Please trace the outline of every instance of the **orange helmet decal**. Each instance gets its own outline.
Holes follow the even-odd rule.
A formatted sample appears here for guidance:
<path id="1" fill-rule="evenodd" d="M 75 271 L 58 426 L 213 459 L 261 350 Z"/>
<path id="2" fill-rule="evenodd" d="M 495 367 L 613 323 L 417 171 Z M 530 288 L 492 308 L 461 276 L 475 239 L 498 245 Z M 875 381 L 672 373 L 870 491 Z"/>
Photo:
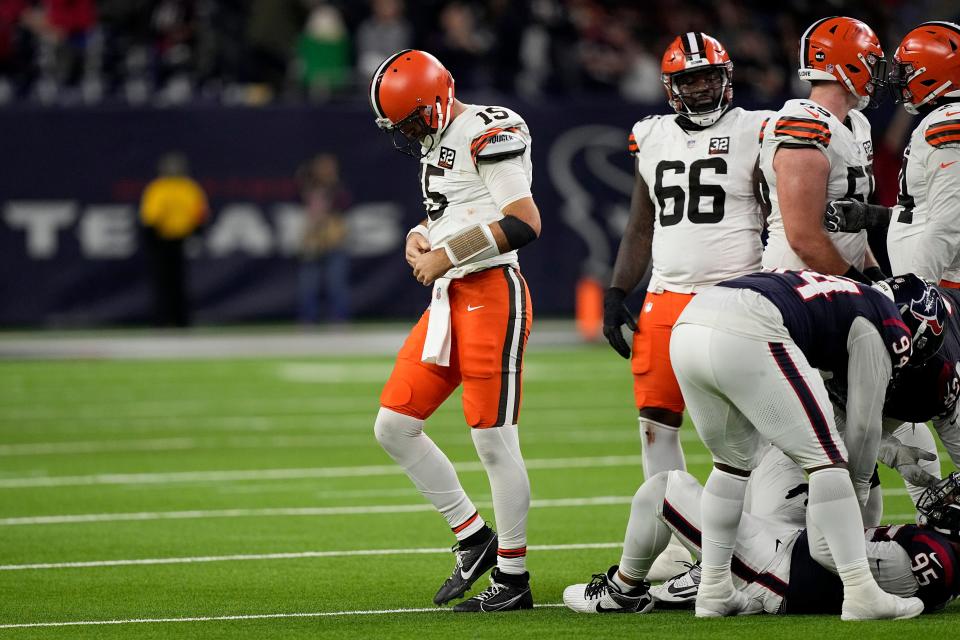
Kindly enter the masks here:
<path id="1" fill-rule="evenodd" d="M 874 104 L 880 88 L 885 84 L 886 65 L 878 37 L 868 25 L 857 19 L 840 16 L 819 19 L 808 27 L 801 38 L 798 74 L 801 80 L 819 80 L 838 81 L 859 99 L 858 110 Z"/>
<path id="2" fill-rule="evenodd" d="M 951 22 L 933 21 L 924 23 L 907 33 L 896 50 L 890 76 L 890 81 L 898 102 L 902 102 L 908 112 L 916 114 L 921 106 L 934 103 L 939 99 L 960 97 L 960 26 Z"/>
<path id="3" fill-rule="evenodd" d="M 371 80 L 369 94 L 370 104 L 376 116 L 376 122 L 381 129 L 393 133 L 399 130 L 410 144 L 400 150 L 414 152 L 416 144 L 431 149 L 449 123 L 454 101 L 454 80 L 449 71 L 432 55 L 423 51 L 407 49 L 399 52 L 387 58 L 376 70 Z M 413 155 L 423 155 L 421 150 Z"/>
<path id="4" fill-rule="evenodd" d="M 700 126 L 710 126 L 723 114 L 732 101 L 732 79 L 733 65 L 725 48 L 718 40 L 702 32 L 688 32 L 675 38 L 667 48 L 661 62 L 661 77 L 670 105 L 677 113 L 686 117 Z M 702 108 L 692 108 L 684 99 L 677 84 L 677 79 L 685 74 L 708 69 L 715 69 L 719 71 L 720 80 L 719 93 L 714 103 Z"/>

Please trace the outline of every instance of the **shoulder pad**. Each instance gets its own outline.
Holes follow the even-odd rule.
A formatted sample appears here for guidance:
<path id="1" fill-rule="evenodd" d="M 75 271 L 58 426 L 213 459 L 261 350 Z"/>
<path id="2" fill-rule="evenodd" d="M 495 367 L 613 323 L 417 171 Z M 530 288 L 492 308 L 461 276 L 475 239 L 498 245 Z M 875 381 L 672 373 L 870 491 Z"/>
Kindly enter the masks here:
<path id="1" fill-rule="evenodd" d="M 831 133 L 829 125 L 823 121 L 823 116 L 818 117 L 778 114 L 773 129 L 773 135 L 778 141 L 813 146 L 825 149 L 830 145 Z"/>
<path id="2" fill-rule="evenodd" d="M 960 146 L 960 106 L 958 106 L 955 111 L 947 111 L 935 112 L 936 116 L 935 121 L 929 123 L 924 131 L 924 137 L 927 143 L 936 148 L 951 147 L 956 147 Z"/>
<path id="3" fill-rule="evenodd" d="M 645 117 L 634 124 L 628 137 L 628 152 L 632 155 L 636 155 L 640 147 L 655 125 L 661 120 L 663 116 L 657 115 L 651 115 Z"/>
<path id="4" fill-rule="evenodd" d="M 471 155 L 476 163 L 487 162 L 493 162 L 522 155 L 527 150 L 527 144 L 518 127 L 509 127 L 507 128 L 497 128 L 489 129 L 472 140 L 470 148 Z"/>

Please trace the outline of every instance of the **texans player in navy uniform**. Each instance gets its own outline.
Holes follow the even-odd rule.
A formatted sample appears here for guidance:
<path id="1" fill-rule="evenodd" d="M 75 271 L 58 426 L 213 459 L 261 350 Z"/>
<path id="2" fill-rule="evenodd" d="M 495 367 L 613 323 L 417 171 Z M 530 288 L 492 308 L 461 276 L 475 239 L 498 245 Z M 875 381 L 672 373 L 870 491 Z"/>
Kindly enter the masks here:
<path id="1" fill-rule="evenodd" d="M 832 558 L 846 589 L 842 618 L 848 620 L 913 617 L 923 609 L 919 600 L 901 599 L 882 592 L 871 576 L 864 547 L 861 509 L 867 501 L 881 436 L 881 408 L 892 374 L 910 361 L 921 362 L 939 349 L 945 312 L 939 293 L 911 274 L 882 284 L 883 292 L 845 278 L 804 271 L 754 274 L 726 281 L 696 297 L 679 318 L 671 339 L 671 358 L 695 427 L 714 457 L 714 467 L 704 489 L 702 508 L 704 535 L 701 582 L 695 607 L 699 617 L 756 613 L 757 605 L 736 589 L 731 570 L 731 559 L 750 472 L 755 467 L 763 438 L 779 448 L 810 475 L 807 522 L 815 558 Z M 819 370 L 847 376 L 847 432 L 841 441 Z"/>

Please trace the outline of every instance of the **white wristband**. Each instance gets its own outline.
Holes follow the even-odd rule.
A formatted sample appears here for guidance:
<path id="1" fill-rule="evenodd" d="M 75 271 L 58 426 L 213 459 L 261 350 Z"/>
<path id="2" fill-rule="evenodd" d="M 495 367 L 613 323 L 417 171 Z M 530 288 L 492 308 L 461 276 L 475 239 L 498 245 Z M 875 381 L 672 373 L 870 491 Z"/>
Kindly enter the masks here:
<path id="1" fill-rule="evenodd" d="M 421 224 L 419 224 L 412 228 L 407 232 L 406 237 L 408 238 L 411 234 L 416 233 L 420 234 L 425 238 L 429 240 L 429 231 L 427 227 Z"/>

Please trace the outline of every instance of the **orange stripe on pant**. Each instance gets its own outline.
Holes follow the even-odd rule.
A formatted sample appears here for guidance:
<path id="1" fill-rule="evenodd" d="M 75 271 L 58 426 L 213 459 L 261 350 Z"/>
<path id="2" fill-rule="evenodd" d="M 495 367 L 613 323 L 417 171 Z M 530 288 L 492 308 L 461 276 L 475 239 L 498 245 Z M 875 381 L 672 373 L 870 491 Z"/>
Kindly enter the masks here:
<path id="1" fill-rule="evenodd" d="M 468 425 L 475 428 L 485 428 L 517 423 L 521 404 L 521 378 L 523 354 L 532 323 L 532 306 L 527 285 L 517 269 L 509 267 L 495 267 L 452 281 L 448 291 L 451 311 L 452 335 L 450 366 L 446 367 L 420 362 L 429 318 L 429 309 L 423 314 L 400 350 L 392 373 L 381 394 L 381 406 L 418 419 L 427 419 L 459 385 L 463 385 L 462 399 L 464 416 Z"/>

